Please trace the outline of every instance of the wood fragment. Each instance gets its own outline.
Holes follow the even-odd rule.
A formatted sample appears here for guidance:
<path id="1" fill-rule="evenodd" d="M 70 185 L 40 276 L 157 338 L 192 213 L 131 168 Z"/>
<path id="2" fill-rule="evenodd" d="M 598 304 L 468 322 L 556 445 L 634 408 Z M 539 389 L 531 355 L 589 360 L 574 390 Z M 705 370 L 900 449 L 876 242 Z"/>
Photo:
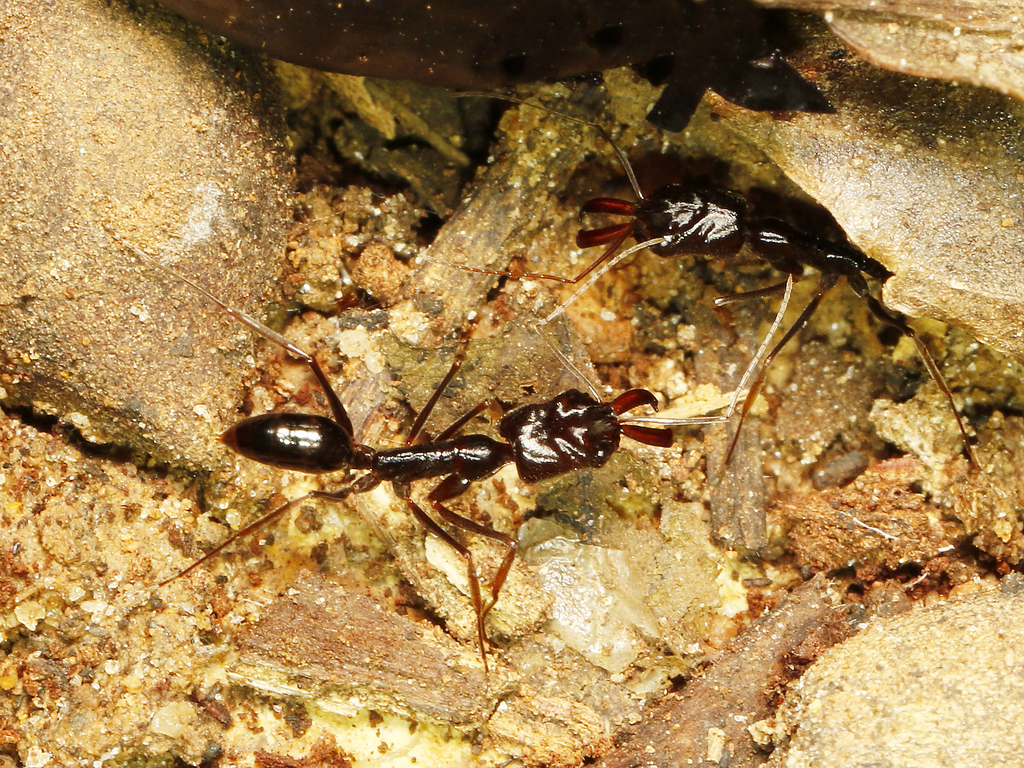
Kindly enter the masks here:
<path id="1" fill-rule="evenodd" d="M 725 457 L 737 423 L 735 418 L 727 425 L 711 425 L 705 429 L 707 450 L 708 481 L 710 486 L 711 534 L 721 546 L 741 552 L 756 553 L 768 544 L 766 519 L 767 493 L 763 470 L 763 455 L 757 418 L 749 413 L 729 465 L 725 465 Z M 746 313 L 738 316 L 741 327 L 726 329 L 709 313 L 705 313 L 707 322 L 702 324 L 707 340 L 696 357 L 698 378 L 702 381 L 714 381 L 724 393 L 735 389 L 759 341 L 755 336 L 756 321 Z M 739 334 L 753 348 L 749 350 L 735 342 Z"/>
<path id="2" fill-rule="evenodd" d="M 296 584 L 297 594 L 276 601 L 251 631 L 238 640 L 240 660 L 229 675 L 234 681 L 278 695 L 287 694 L 308 701 L 314 700 L 324 710 L 348 713 L 358 708 L 371 708 L 456 725 L 482 722 L 495 704 L 495 693 L 488 691 L 488 682 L 500 692 L 501 672 L 493 668 L 489 680 L 474 648 L 464 647 L 431 626 L 415 622 L 380 607 L 368 597 L 345 591 L 310 573 Z"/>
<path id="3" fill-rule="evenodd" d="M 761 765 L 767 756 L 750 735 L 749 727 L 773 714 L 782 686 L 799 676 L 820 652 L 852 634 L 845 609 L 831 605 L 827 597 L 827 582 L 819 577 L 796 589 L 771 612 L 763 616 L 718 657 L 703 674 L 647 712 L 643 722 L 630 732 L 618 734 L 619 746 L 594 763 L 602 768 L 664 768 L 711 763 L 737 768 Z"/>

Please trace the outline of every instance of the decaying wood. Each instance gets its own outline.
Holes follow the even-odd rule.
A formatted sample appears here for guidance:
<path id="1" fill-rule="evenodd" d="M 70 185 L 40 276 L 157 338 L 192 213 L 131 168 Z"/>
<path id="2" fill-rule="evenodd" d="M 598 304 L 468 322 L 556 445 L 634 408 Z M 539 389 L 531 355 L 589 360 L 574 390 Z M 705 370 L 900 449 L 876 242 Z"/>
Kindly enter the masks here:
<path id="1" fill-rule="evenodd" d="M 647 712 L 643 722 L 628 733 L 619 735 L 620 746 L 596 762 L 602 768 L 667 768 L 684 765 L 727 764 L 732 768 L 760 765 L 767 757 L 747 729 L 772 714 L 783 686 L 798 675 L 822 650 L 846 638 L 851 632 L 846 611 L 829 603 L 825 579 L 818 578 L 793 591 L 774 610 L 763 616 L 718 657 L 701 676 L 689 682 L 680 693 L 671 695 Z"/>
<path id="2" fill-rule="evenodd" d="M 766 520 L 767 492 L 763 469 L 763 456 L 757 418 L 749 414 L 729 464 L 725 464 L 725 458 L 736 427 L 735 423 L 712 425 L 706 428 L 708 479 L 710 488 L 711 532 L 718 544 L 745 553 L 755 553 L 768 544 Z M 750 357 L 757 348 L 756 321 L 748 315 L 741 316 L 743 326 L 738 329 L 725 329 L 708 313 L 707 322 L 701 328 L 706 334 L 707 341 L 696 356 L 698 377 L 705 381 L 714 381 L 722 391 L 731 391 L 738 385 Z M 739 331 L 752 349 L 737 348 L 736 335 Z"/>
<path id="3" fill-rule="evenodd" d="M 257 625 L 239 641 L 240 660 L 230 674 L 234 680 L 262 691 L 314 701 L 323 709 L 346 713 L 365 707 L 453 724 L 481 724 L 495 704 L 479 655 L 471 646 L 463 646 L 429 624 L 412 621 L 392 611 L 384 610 L 368 597 L 340 589 L 310 574 L 296 584 L 296 593 L 272 604 Z M 493 686 L 502 679 L 499 672 L 493 669 L 489 679 Z"/>

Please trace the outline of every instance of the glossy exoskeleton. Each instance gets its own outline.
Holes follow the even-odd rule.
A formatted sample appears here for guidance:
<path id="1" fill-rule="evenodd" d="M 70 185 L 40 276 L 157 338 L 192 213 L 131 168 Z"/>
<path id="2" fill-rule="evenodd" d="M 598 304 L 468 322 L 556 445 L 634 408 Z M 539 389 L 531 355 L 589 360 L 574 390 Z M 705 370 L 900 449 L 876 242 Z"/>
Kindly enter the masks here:
<path id="1" fill-rule="evenodd" d="M 644 199 L 630 170 L 629 175 L 640 201 L 635 203 L 616 198 L 595 198 L 584 205 L 583 212 L 629 216 L 631 221 L 579 232 L 576 239 L 579 248 L 607 245 L 602 255 L 572 282 L 593 273 L 580 292 L 622 257 L 646 247 L 663 258 L 687 254 L 708 258 L 728 258 L 736 255 L 744 246 L 788 277 L 787 281 L 763 289 L 716 299 L 717 306 L 748 298 L 768 296 L 786 291 L 786 299 L 777 317 L 781 320 L 793 281 L 801 278 L 806 266 L 820 272 L 819 285 L 804 310 L 762 361 L 758 352 L 747 373 L 760 366 L 742 406 L 736 430 L 728 450 L 726 462 L 731 458 L 745 417 L 763 381 L 766 369 L 785 344 L 807 323 L 825 295 L 843 276 L 853 291 L 865 300 L 874 317 L 914 340 L 927 369 L 949 403 L 962 436 L 966 454 L 973 465 L 978 466 L 963 423 L 950 392 L 930 352 L 901 314 L 889 310 L 869 291 L 868 278 L 883 282 L 892 276 L 892 271 L 849 244 L 812 236 L 779 219 L 749 217 L 744 198 L 730 191 L 679 184 L 664 186 Z M 638 244 L 619 253 L 621 246 L 630 235 Z"/>
<path id="2" fill-rule="evenodd" d="M 666 447 L 672 443 L 671 430 L 624 423 L 619 418 L 623 413 L 645 405 L 656 409 L 657 399 L 647 390 L 633 389 L 606 404 L 579 390 L 568 390 L 547 401 L 522 406 L 505 414 L 498 423 L 499 440 L 483 434 L 456 435 L 461 427 L 486 407 L 486 401 L 467 413 L 433 440 L 380 451 L 355 442 L 343 419 L 296 413 L 272 413 L 250 417 L 229 428 L 221 439 L 240 455 L 270 466 L 309 473 L 322 473 L 343 470 L 366 470 L 366 474 L 339 491 L 314 491 L 308 497 L 339 501 L 354 493 L 367 492 L 388 481 L 424 528 L 442 539 L 465 559 L 476 617 L 481 655 L 485 647 L 484 620 L 496 602 L 516 554 L 516 539 L 470 520 L 444 505 L 466 491 L 472 483 L 490 476 L 513 461 L 523 481 L 533 484 L 580 469 L 601 468 L 618 448 L 621 435 L 650 445 Z M 426 497 L 439 519 L 454 527 L 493 539 L 507 549 L 491 584 L 491 596 L 486 605 L 482 602 L 477 572 L 470 550 L 435 521 L 411 497 L 411 482 L 434 478 L 443 478 Z M 181 574 L 187 573 L 239 537 L 245 536 L 282 514 L 298 498 L 243 529 Z M 458 360 L 418 420 L 409 439 L 414 440 L 426 415 L 458 368 Z M 310 356 L 306 360 L 319 380 L 319 365 Z M 333 390 L 328 400 L 336 401 Z"/>
<path id="3" fill-rule="evenodd" d="M 716 308 L 741 300 L 785 294 L 773 326 L 748 367 L 722 420 L 732 417 L 738 395 L 750 384 L 726 458 L 728 464 L 736 447 L 745 416 L 755 400 L 769 365 L 788 341 L 804 328 L 827 292 L 843 277 L 878 319 L 914 341 L 929 373 L 949 403 L 962 438 L 965 452 L 973 467 L 979 466 L 952 395 L 932 355 L 902 314 L 889 310 L 871 292 L 867 280 L 887 281 L 894 273 L 850 244 L 812 236 L 779 219 L 748 216 L 746 199 L 732 190 L 678 183 L 664 186 L 645 198 L 627 156 L 600 124 L 515 98 L 499 97 L 525 106 L 541 109 L 596 129 L 616 153 L 639 202 L 607 197 L 593 198 L 583 205 L 580 214 L 597 213 L 630 217 L 629 221 L 577 232 L 576 243 L 579 248 L 606 246 L 601 255 L 573 278 L 541 273 L 459 267 L 474 272 L 511 277 L 527 277 L 580 285 L 571 296 L 540 321 L 540 327 L 552 320 L 618 262 L 645 248 L 664 258 L 688 254 L 707 259 L 734 257 L 745 247 L 787 276 L 786 281 L 757 290 L 716 298 Z M 803 311 L 777 344 L 769 349 L 769 344 L 782 321 L 794 282 L 802 277 L 806 266 L 820 272 L 818 287 Z M 636 244 L 621 250 L 630 235 Z"/>
<path id="4" fill-rule="evenodd" d="M 225 431 L 221 439 L 237 453 L 261 463 L 283 469 L 316 474 L 345 470 L 362 470 L 366 473 L 337 491 L 315 491 L 286 503 L 238 532 L 164 584 L 185 575 L 220 552 L 231 543 L 256 531 L 308 497 L 338 501 L 352 494 L 367 492 L 388 481 L 424 528 L 448 544 L 466 561 L 471 598 L 475 609 L 479 647 L 486 668 L 484 620 L 496 602 L 516 554 L 516 540 L 450 510 L 444 503 L 462 494 L 473 482 L 486 478 L 511 462 L 524 482 L 534 483 L 581 469 L 601 468 L 618 448 L 622 435 L 653 446 L 668 447 L 672 442 L 672 430 L 625 422 L 620 416 L 643 405 L 657 409 L 656 396 L 644 389 L 632 389 L 606 403 L 578 390 L 568 390 L 547 401 L 523 406 L 504 414 L 498 424 L 499 439 L 483 434 L 458 434 L 465 425 L 489 406 L 489 400 L 478 404 L 432 440 L 413 445 L 428 416 L 461 365 L 459 356 L 416 420 L 405 446 L 381 450 L 356 442 L 347 412 L 318 363 L 310 354 L 245 313 L 225 304 L 208 290 L 132 247 L 139 258 L 188 284 L 235 319 L 293 354 L 308 366 L 327 399 L 332 416 L 297 413 L 269 413 L 245 419 Z M 411 482 L 434 478 L 442 479 L 425 497 L 439 520 L 451 527 L 490 538 L 507 550 L 491 584 L 491 596 L 485 606 L 481 597 L 479 581 L 471 551 L 411 498 Z M 680 420 L 689 423 L 706 423 L 711 417 Z"/>

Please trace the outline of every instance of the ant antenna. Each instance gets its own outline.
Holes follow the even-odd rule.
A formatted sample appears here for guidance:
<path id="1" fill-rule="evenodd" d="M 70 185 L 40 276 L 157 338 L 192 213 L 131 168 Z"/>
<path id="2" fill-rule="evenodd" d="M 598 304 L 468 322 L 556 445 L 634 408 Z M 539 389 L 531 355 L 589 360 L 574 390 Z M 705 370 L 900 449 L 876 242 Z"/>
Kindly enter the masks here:
<path id="1" fill-rule="evenodd" d="M 784 286 L 784 295 L 772 325 L 743 374 L 727 410 L 727 414 L 730 418 L 735 411 L 740 394 L 747 389 L 751 377 L 760 365 L 770 346 L 772 340 L 780 327 L 791 298 L 792 289 L 796 279 L 793 275 L 788 275 L 785 283 L 754 291 L 716 298 L 713 303 L 718 307 L 748 299 L 771 295 L 775 293 Z"/>
<path id="2" fill-rule="evenodd" d="M 589 278 L 580 285 L 568 299 L 564 301 L 543 319 L 537 323 L 535 327 L 542 327 L 561 314 L 599 279 L 617 264 L 629 256 L 637 252 L 666 242 L 668 238 L 662 237 L 656 238 L 639 243 L 617 254 L 612 258 L 608 259 L 609 255 L 618 247 L 625 237 L 617 241 L 610 249 L 575 279 L 564 280 L 567 282 L 575 282 L 589 274 Z"/>
<path id="3" fill-rule="evenodd" d="M 745 373 L 743 384 L 736 391 L 703 402 L 673 407 L 674 415 L 670 416 L 663 412 L 658 416 L 644 416 L 630 417 L 622 421 L 637 424 L 647 424 L 663 426 L 690 426 L 712 424 L 728 421 L 735 410 L 735 405 L 748 378 Z M 545 342 L 567 370 L 571 372 L 588 390 L 597 401 L 602 399 L 601 394 L 592 382 L 567 355 L 554 345 L 547 334 L 540 333 L 546 321 L 529 326 Z M 770 335 L 777 331 L 784 309 L 779 314 L 772 328 Z M 727 406 L 726 412 L 718 415 L 706 415 L 708 411 L 716 410 Z M 767 347 L 767 342 L 761 346 Z"/>
<path id="4" fill-rule="evenodd" d="M 593 233 L 593 244 L 608 242 L 608 248 L 582 272 L 571 278 L 548 274 L 527 272 L 515 277 L 548 280 L 574 284 L 582 283 L 570 297 L 557 307 L 534 327 L 540 327 L 546 325 L 563 312 L 599 279 L 622 260 L 635 253 L 667 242 L 667 237 L 654 238 L 635 245 L 621 252 L 615 253 L 631 233 L 631 228 L 624 225 L 614 225 L 606 234 L 603 229 Z M 634 170 L 625 152 L 615 141 L 608 130 L 598 122 L 582 118 L 520 98 L 483 92 L 466 91 L 455 95 L 460 98 L 478 97 L 502 100 L 543 111 L 576 123 L 594 128 L 615 152 L 637 199 L 642 202 L 646 199 L 639 184 Z M 513 276 L 509 270 L 495 270 L 475 268 L 454 264 L 447 265 L 475 273 L 505 277 Z"/>
<path id="5" fill-rule="evenodd" d="M 626 154 L 616 143 L 607 129 L 600 123 L 563 112 L 517 97 L 484 92 L 466 91 L 455 94 L 457 98 L 479 97 L 505 101 L 537 109 L 579 124 L 595 128 L 615 151 L 623 167 L 635 194 L 640 201 L 645 199 L 639 185 L 633 169 Z"/>
<path id="6" fill-rule="evenodd" d="M 257 333 L 273 341 L 310 366 L 323 390 L 335 419 L 351 433 L 353 428 L 344 408 L 325 375 L 309 353 L 295 345 L 283 336 L 248 314 L 227 304 L 207 289 L 190 278 L 163 264 L 154 257 L 135 245 L 120 238 L 109 224 L 103 224 L 105 228 L 115 241 L 132 252 L 140 261 L 158 269 L 190 286 L 200 294 L 215 304 L 226 314 Z"/>

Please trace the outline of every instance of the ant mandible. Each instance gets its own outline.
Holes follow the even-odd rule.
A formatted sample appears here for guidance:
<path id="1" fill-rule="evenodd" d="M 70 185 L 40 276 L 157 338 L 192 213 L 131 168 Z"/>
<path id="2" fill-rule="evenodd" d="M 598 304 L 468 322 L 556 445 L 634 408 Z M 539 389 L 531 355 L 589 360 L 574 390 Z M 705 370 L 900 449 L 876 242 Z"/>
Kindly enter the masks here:
<path id="1" fill-rule="evenodd" d="M 584 289 L 623 257 L 645 247 L 663 258 L 691 254 L 709 259 L 735 257 L 744 246 L 788 277 L 786 281 L 762 289 L 716 298 L 715 307 L 743 300 L 786 293 L 777 316 L 777 323 L 787 307 L 793 282 L 801 278 L 806 266 L 819 271 L 820 278 L 811 299 L 775 346 L 762 358 L 764 348 L 774 334 L 774 328 L 754 358 L 737 392 L 743 389 L 752 370 L 758 369 L 740 409 L 740 416 L 725 458 L 728 463 L 736 446 L 745 417 L 757 395 L 768 367 L 784 346 L 807 324 L 828 291 L 843 277 L 856 295 L 864 300 L 873 316 L 915 342 L 922 360 L 950 406 L 960 432 L 967 457 L 975 468 L 978 464 L 952 394 L 928 348 L 902 315 L 885 307 L 870 291 L 868 278 L 884 282 L 894 275 L 888 268 L 847 243 L 837 242 L 810 235 L 779 219 L 749 217 L 745 199 L 734 192 L 685 184 L 671 184 L 658 189 L 648 198 L 644 198 L 631 170 L 628 175 L 640 202 L 634 203 L 616 198 L 596 198 L 585 203 L 581 213 L 601 213 L 628 216 L 631 221 L 578 232 L 576 242 L 580 248 L 608 245 L 599 258 L 585 271 L 594 273 Z M 632 235 L 637 244 L 613 258 L 628 236 Z M 564 308 L 564 304 L 546 319 Z"/>
<path id="2" fill-rule="evenodd" d="M 768 367 L 784 346 L 807 324 L 828 291 L 843 277 L 877 319 L 913 340 L 926 367 L 948 402 L 960 432 L 970 465 L 979 466 L 950 390 L 928 348 L 901 314 L 888 309 L 870 291 L 868 279 L 884 282 L 894 275 L 888 268 L 851 245 L 812 236 L 779 219 L 749 217 L 744 197 L 732 191 L 682 183 L 663 186 L 645 198 L 627 156 L 600 124 L 516 99 L 508 100 L 546 110 L 597 129 L 616 153 L 639 202 L 607 197 L 594 198 L 585 203 L 580 214 L 597 213 L 630 217 L 629 221 L 577 232 L 576 243 L 579 248 L 607 246 L 599 257 L 572 279 L 543 273 L 527 273 L 514 276 L 553 280 L 571 284 L 582 283 L 576 291 L 539 323 L 540 327 L 552 320 L 618 262 L 645 248 L 664 258 L 688 254 L 709 259 L 735 257 L 744 246 L 788 277 L 784 282 L 756 290 L 716 298 L 715 306 L 785 293 L 772 327 L 747 369 L 723 418 L 731 418 L 741 391 L 748 391 L 740 408 L 740 416 L 724 461 L 728 464 L 737 445 L 743 422 L 761 387 Z M 767 350 L 788 306 L 793 283 L 802 277 L 806 266 L 819 271 L 819 283 L 810 301 L 775 346 Z M 471 269 L 479 272 L 512 276 L 508 271 Z M 636 244 L 624 250 L 619 250 L 631 235 Z"/>
<path id="3" fill-rule="evenodd" d="M 314 491 L 284 504 L 239 531 L 198 560 L 159 586 L 184 576 L 235 542 L 283 515 L 288 509 L 309 498 L 339 501 L 355 493 L 368 492 L 387 481 L 424 529 L 443 540 L 465 560 L 476 620 L 479 649 L 487 670 L 485 619 L 494 606 L 514 560 L 517 540 L 462 516 L 444 504 L 464 493 L 472 483 L 488 477 L 513 462 L 522 481 L 533 484 L 581 469 L 596 469 L 604 465 L 618 448 L 621 435 L 658 448 L 672 445 L 671 429 L 629 423 L 620 416 L 643 405 L 657 410 L 657 399 L 645 389 L 631 389 L 607 403 L 572 388 L 545 402 L 521 406 L 502 415 L 497 428 L 500 440 L 481 434 L 457 434 L 468 422 L 489 407 L 490 401 L 479 403 L 432 440 L 413 445 L 431 411 L 463 363 L 460 355 L 415 421 L 405 446 L 380 450 L 356 442 L 347 411 L 314 357 L 254 318 L 226 304 L 200 284 L 163 265 L 132 245 L 126 244 L 139 259 L 188 284 L 230 316 L 297 357 L 309 367 L 328 401 L 331 417 L 300 413 L 269 413 L 250 417 L 227 429 L 220 439 L 243 457 L 277 468 L 315 474 L 351 469 L 366 472 L 348 486 L 335 491 Z M 484 605 L 472 551 L 411 499 L 411 482 L 433 478 L 442 480 L 425 496 L 436 516 L 450 527 L 492 539 L 507 550 L 492 581 L 490 600 Z M 719 417 L 698 417 L 671 421 L 690 424 L 708 423 Z"/>

